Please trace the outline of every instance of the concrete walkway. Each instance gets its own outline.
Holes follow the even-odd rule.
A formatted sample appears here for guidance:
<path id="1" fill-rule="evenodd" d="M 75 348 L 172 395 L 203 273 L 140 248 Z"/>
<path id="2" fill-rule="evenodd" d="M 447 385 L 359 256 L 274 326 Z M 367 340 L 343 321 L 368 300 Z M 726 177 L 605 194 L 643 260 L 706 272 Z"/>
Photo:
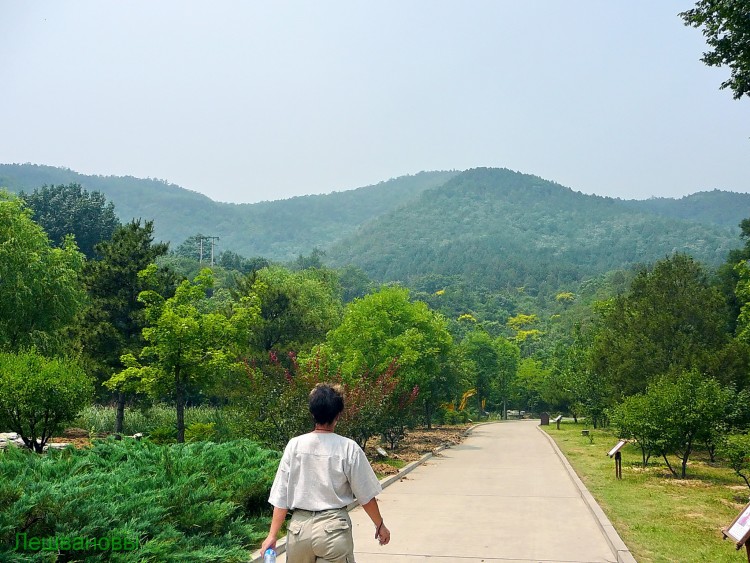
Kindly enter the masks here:
<path id="1" fill-rule="evenodd" d="M 429 561 L 465 563 L 472 562 L 617 562 L 619 549 L 620 561 L 634 561 L 597 506 L 589 507 L 593 501 L 549 439 L 537 427 L 539 421 L 513 421 L 476 427 L 461 445 L 444 450 L 386 488 L 379 497 L 381 511 L 392 534 L 390 545 L 382 547 L 373 539 L 374 528 L 361 507 L 351 511 L 357 563 L 413 563 Z M 284 555 L 279 555 L 279 563 L 286 561 Z"/>

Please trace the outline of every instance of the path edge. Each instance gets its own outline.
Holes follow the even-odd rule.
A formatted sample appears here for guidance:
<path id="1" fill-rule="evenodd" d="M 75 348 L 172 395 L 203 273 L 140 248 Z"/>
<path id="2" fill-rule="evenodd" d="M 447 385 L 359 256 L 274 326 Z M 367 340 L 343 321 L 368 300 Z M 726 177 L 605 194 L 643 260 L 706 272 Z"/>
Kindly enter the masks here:
<path id="1" fill-rule="evenodd" d="M 401 479 L 406 475 L 442 451 L 451 447 L 451 444 L 445 444 L 435 448 L 430 452 L 426 453 L 417 460 L 410 463 L 398 470 L 398 473 L 384 478 L 380 480 L 380 485 L 384 489 L 395 482 Z M 471 434 L 477 427 L 498 422 L 500 421 L 491 421 L 482 423 L 475 424 L 463 431 L 461 435 L 465 438 Z M 276 548 L 277 555 L 286 552 L 286 535 L 277 541 Z M 249 563 L 263 563 L 263 553 L 258 550 L 252 553 Z M 360 505 L 356 501 L 346 506 L 348 512 Z"/>
<path id="2" fill-rule="evenodd" d="M 597 502 L 588 490 L 556 443 L 552 436 L 542 429 L 540 425 L 536 428 L 545 436 L 568 473 L 569 476 L 577 488 L 581 497 L 594 517 L 618 563 L 638 563 L 612 524 Z"/>

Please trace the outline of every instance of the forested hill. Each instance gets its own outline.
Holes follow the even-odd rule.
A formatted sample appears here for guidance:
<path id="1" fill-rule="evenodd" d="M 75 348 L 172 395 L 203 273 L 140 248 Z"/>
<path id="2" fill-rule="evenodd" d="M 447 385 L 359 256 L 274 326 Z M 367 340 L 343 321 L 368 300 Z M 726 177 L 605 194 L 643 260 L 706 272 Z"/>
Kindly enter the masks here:
<path id="1" fill-rule="evenodd" d="M 503 169 L 473 169 L 457 175 L 442 186 L 425 191 L 416 200 L 369 223 L 350 238 L 337 243 L 328 253 L 336 265 L 355 263 L 376 279 L 402 281 L 411 285 L 423 285 L 420 280 L 435 273 L 462 278 L 490 288 L 563 288 L 597 274 L 639 263 L 650 263 L 676 251 L 683 251 L 710 265 L 722 263 L 731 248 L 740 246 L 739 229 L 658 215 L 648 208 L 647 202 L 631 202 L 583 194 L 540 178 Z M 750 216 L 750 195 L 736 194 L 743 203 L 736 211 L 744 217 Z"/>
<path id="2" fill-rule="evenodd" d="M 750 194 L 715 191 L 698 193 L 678 200 L 661 198 L 637 202 L 582 194 L 540 178 L 503 169 L 476 169 L 463 172 L 424 172 L 353 190 L 251 204 L 217 203 L 202 195 L 159 180 L 81 175 L 67 169 L 27 165 L 0 165 L 0 187 L 29 192 L 42 185 L 78 183 L 90 191 L 98 190 L 113 202 L 121 220 L 134 218 L 154 219 L 157 239 L 170 241 L 173 248 L 195 233 L 220 237 L 218 251 L 231 250 L 247 257 L 262 256 L 278 261 L 291 260 L 318 247 L 326 250 L 333 265 L 357 264 L 376 280 L 399 280 L 418 287 L 426 275 L 453 275 L 488 288 L 533 288 L 555 290 L 607 271 L 657 260 L 679 249 L 712 266 L 723 262 L 729 249 L 740 246 L 738 222 L 750 216 Z"/>
<path id="3" fill-rule="evenodd" d="M 667 217 L 678 218 L 709 224 L 720 225 L 730 227 L 737 227 L 742 219 L 750 218 L 750 194 L 717 190 L 700 192 L 677 199 L 665 198 L 653 198 L 646 200 L 634 200 L 625 202 L 635 210 L 648 211 Z"/>
<path id="4" fill-rule="evenodd" d="M 0 164 L 0 186 L 15 192 L 24 191 L 29 193 L 43 185 L 78 183 L 89 191 L 99 191 L 115 204 L 115 211 L 123 222 L 133 218 L 154 219 L 156 239 L 172 242 L 172 249 L 189 237 L 198 233 L 220 237 L 219 250 L 231 250 L 248 257 L 262 256 L 281 261 L 295 259 L 300 253 L 307 254 L 315 247 L 323 248 L 354 232 L 358 226 L 409 201 L 426 189 L 442 184 L 459 172 L 425 172 L 381 182 L 377 185 L 323 195 L 311 195 L 252 204 L 218 203 L 203 195 L 160 180 L 125 177 L 83 175 L 68 169 L 28 164 Z"/>

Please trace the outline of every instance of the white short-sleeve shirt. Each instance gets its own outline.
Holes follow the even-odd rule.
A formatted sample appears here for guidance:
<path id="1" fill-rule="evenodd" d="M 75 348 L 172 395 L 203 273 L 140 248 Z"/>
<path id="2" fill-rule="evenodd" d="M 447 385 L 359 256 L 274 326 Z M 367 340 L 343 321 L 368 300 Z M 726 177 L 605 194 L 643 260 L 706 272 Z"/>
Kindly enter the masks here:
<path id="1" fill-rule="evenodd" d="M 365 504 L 382 492 L 382 488 L 364 453 L 357 443 L 350 439 L 334 433 L 318 433 L 313 432 L 292 438 L 286 447 L 281 460 L 270 492 L 269 501 L 274 507 L 318 511 L 344 507 L 356 500 L 361 504 Z"/>

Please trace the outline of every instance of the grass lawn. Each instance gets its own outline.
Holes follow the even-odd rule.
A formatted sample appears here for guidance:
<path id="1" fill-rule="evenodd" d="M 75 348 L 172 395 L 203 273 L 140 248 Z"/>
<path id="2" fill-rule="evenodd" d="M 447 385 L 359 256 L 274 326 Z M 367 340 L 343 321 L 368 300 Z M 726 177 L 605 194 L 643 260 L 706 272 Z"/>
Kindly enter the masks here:
<path id="1" fill-rule="evenodd" d="M 732 470 L 717 464 L 709 464 L 707 455 L 700 451 L 692 455 L 687 470 L 687 478 L 683 480 L 672 477 L 662 459 L 651 459 L 647 468 L 643 470 L 640 449 L 634 444 L 627 444 L 622 451 L 623 480 L 619 481 L 615 478 L 614 460 L 605 455 L 617 442 L 617 437 L 608 430 L 590 430 L 594 442 L 580 434 L 585 425 L 562 422 L 559 432 L 554 424 L 544 428 L 554 439 L 588 489 L 598 502 L 638 562 L 748 562 L 745 549 L 737 551 L 730 540 L 722 540 L 721 528 L 729 525 L 748 501 L 750 490 Z M 670 459 L 672 466 L 679 466 L 679 461 Z"/>

